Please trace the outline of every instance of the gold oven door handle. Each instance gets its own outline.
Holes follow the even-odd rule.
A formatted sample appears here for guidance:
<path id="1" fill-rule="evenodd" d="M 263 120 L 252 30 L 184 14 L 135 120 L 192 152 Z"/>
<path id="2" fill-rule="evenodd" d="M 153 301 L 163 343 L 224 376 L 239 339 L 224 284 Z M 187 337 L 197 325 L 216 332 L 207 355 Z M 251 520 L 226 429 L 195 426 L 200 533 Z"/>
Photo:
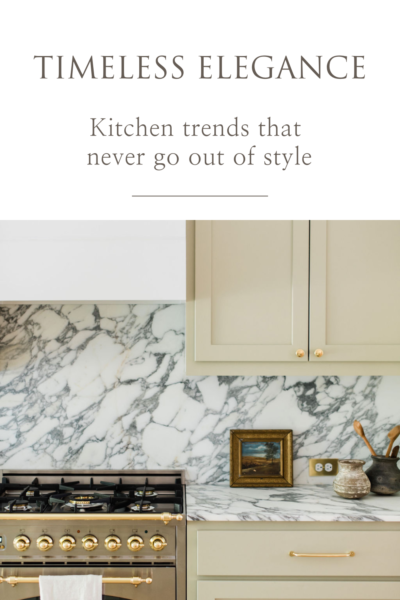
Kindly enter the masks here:
<path id="1" fill-rule="evenodd" d="M 295 557 L 306 557 L 317 558 L 321 557 L 326 558 L 342 558 L 353 557 L 355 556 L 355 552 L 351 551 L 346 553 L 298 553 L 291 551 L 288 556 Z"/>
<path id="2" fill-rule="evenodd" d="M 144 579 L 139 577 L 126 578 L 110 577 L 102 577 L 102 584 L 131 584 L 136 587 L 142 583 L 151 584 L 153 579 L 149 578 Z M 24 583 L 39 583 L 39 577 L 19 577 L 11 576 L 6 578 L 0 577 L 0 583 L 7 583 L 13 587 L 19 584 Z"/>

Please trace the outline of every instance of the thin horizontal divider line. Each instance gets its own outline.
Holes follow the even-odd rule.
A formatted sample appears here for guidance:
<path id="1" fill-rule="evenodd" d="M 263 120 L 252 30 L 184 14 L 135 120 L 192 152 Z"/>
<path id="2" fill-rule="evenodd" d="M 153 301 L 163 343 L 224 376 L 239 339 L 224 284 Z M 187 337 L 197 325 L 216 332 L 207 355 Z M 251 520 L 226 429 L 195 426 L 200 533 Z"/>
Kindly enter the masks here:
<path id="1" fill-rule="evenodd" d="M 219 197 L 223 198 L 224 197 L 247 198 L 267 198 L 269 195 L 218 195 L 210 194 L 208 195 L 132 195 L 132 197 L 142 198 L 147 197 L 152 198 L 163 197 L 167 198 L 172 197 L 196 197 L 200 198 L 213 197 Z"/>

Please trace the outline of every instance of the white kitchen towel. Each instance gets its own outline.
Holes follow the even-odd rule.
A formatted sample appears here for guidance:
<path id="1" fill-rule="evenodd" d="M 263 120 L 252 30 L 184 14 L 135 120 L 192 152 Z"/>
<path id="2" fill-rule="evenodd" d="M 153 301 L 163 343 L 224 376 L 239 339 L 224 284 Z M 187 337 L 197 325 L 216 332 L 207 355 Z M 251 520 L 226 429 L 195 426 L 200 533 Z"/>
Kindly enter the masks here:
<path id="1" fill-rule="evenodd" d="M 63 576 L 39 576 L 40 596 L 40 600 L 102 600 L 102 577 L 97 575 L 78 575 L 70 576 L 67 575 Z"/>

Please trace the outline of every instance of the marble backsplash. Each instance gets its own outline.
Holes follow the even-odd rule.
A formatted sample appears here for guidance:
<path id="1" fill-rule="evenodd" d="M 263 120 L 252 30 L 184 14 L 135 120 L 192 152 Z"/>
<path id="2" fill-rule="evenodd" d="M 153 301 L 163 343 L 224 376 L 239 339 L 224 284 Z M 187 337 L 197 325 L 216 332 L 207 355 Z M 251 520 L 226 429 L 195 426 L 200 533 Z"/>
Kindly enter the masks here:
<path id="1" fill-rule="evenodd" d="M 400 377 L 187 377 L 184 366 L 185 308 L 183 304 L 160 305 L 156 304 L 62 305 L 0 305 L 0 468 L 93 468 L 127 469 L 132 468 L 186 468 L 188 480 L 198 483 L 229 481 L 229 430 L 233 428 L 289 428 L 294 430 L 294 472 L 296 484 L 308 482 L 308 458 L 324 456 L 368 458 L 368 450 L 351 429 L 354 418 L 361 420 L 375 448 L 381 451 L 386 445 L 388 429 L 400 422 Z"/>

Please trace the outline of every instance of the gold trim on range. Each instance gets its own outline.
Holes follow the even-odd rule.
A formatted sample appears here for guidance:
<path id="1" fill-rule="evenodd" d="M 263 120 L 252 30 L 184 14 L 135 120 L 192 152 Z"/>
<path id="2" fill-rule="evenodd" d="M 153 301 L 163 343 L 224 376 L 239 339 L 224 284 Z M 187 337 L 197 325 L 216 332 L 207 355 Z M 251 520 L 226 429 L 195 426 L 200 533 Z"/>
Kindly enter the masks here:
<path id="1" fill-rule="evenodd" d="M 74 537 L 69 535 L 64 535 L 59 541 L 59 545 L 62 550 L 68 552 L 73 550 L 76 546 L 76 541 Z"/>
<path id="2" fill-rule="evenodd" d="M 40 551 L 45 552 L 51 550 L 52 547 L 53 549 L 54 544 L 53 540 L 50 536 L 46 535 L 41 535 L 37 540 L 37 546 Z"/>
<path id="3" fill-rule="evenodd" d="M 136 587 L 142 583 L 151 584 L 153 579 L 149 578 L 144 579 L 137 577 L 127 578 L 109 577 L 102 577 L 102 584 L 131 584 Z M 39 583 L 39 577 L 17 577 L 11 576 L 6 578 L 0 577 L 0 583 L 7 583 L 13 587 L 19 584 L 24 583 Z"/>
<path id="4" fill-rule="evenodd" d="M 94 520 L 121 521 L 163 521 L 166 525 L 172 520 L 180 521 L 184 518 L 182 514 L 172 514 L 164 511 L 164 513 L 154 514 L 108 513 L 101 514 L 97 513 L 29 513 L 21 514 L 23 513 L 1 514 L 1 520 L 40 520 L 51 521 L 66 520 L 70 521 L 75 520 L 83 520 L 90 521 Z"/>
<path id="5" fill-rule="evenodd" d="M 85 536 L 82 539 L 82 544 L 83 548 L 87 551 L 91 551 L 95 550 L 98 546 L 98 539 L 95 535 L 90 534 Z"/>
<path id="6" fill-rule="evenodd" d="M 14 547 L 17 551 L 22 552 L 28 550 L 30 546 L 31 542 L 29 538 L 27 536 L 23 535 L 18 535 L 13 541 L 13 545 Z"/>

